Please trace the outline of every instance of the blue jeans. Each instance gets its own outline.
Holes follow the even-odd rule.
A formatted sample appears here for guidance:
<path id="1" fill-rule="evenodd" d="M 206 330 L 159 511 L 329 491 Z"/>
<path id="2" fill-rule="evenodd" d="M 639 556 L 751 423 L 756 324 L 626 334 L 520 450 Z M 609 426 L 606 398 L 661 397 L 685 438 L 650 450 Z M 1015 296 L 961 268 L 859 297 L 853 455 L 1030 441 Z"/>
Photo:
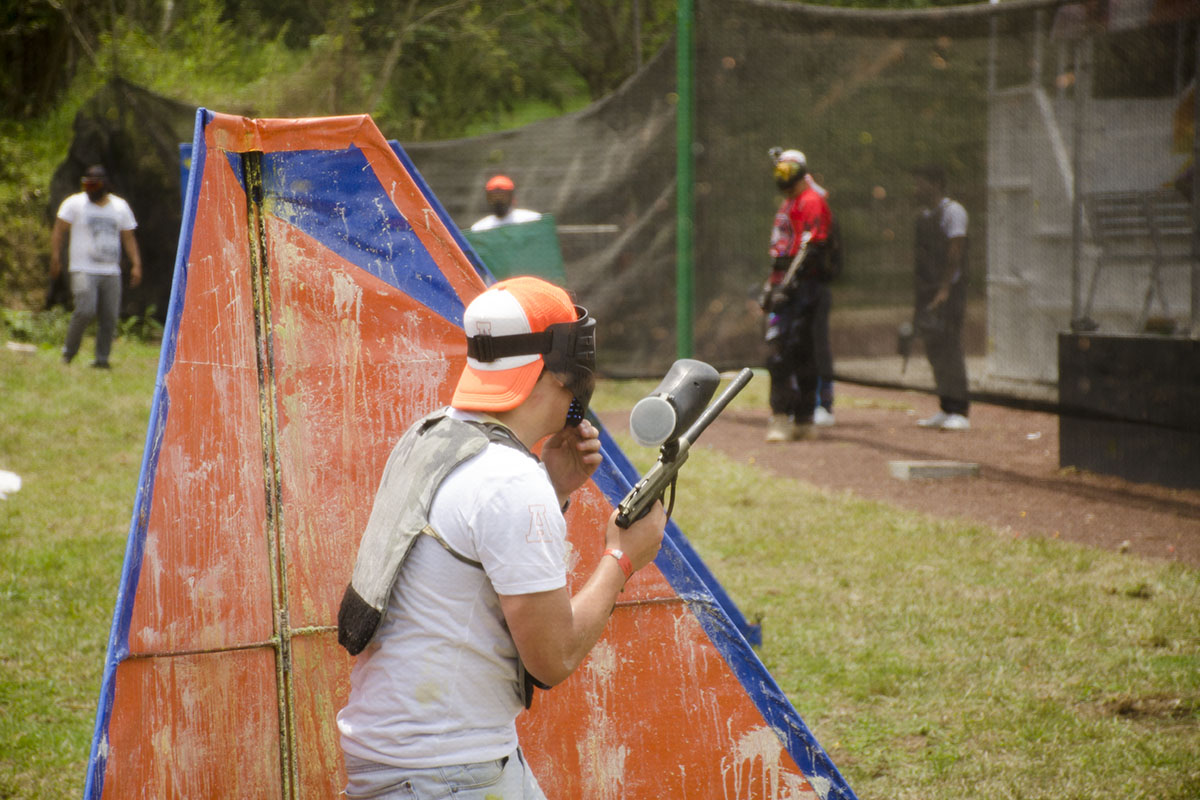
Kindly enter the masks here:
<path id="1" fill-rule="evenodd" d="M 819 282 L 816 287 L 817 300 L 814 312 L 814 330 L 813 334 L 815 363 L 818 380 L 816 405 L 822 407 L 828 411 L 832 411 L 834 396 L 833 378 L 834 374 L 830 332 L 830 322 L 832 295 L 829 283 Z"/>
<path id="2" fill-rule="evenodd" d="M 433 800 L 452 797 L 456 800 L 546 800 L 519 748 L 509 756 L 497 761 L 421 769 L 400 768 L 368 762 L 347 755 L 345 759 L 348 777 L 345 797 L 355 800 Z"/>

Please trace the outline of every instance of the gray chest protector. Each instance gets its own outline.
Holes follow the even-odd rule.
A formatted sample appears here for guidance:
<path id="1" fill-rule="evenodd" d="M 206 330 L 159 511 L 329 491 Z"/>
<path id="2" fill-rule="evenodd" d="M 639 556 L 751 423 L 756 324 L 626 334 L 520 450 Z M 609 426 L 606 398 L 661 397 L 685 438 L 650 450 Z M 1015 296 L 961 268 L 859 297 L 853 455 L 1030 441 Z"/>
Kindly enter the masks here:
<path id="1" fill-rule="evenodd" d="M 426 416 L 409 428 L 390 454 L 368 522 L 360 543 L 352 578 L 343 595 L 338 614 L 338 641 L 351 655 L 357 655 L 369 644 L 383 620 L 391 591 L 401 568 L 418 536 L 430 535 L 459 560 L 482 570 L 482 564 L 452 550 L 429 524 L 429 512 L 434 496 L 444 480 L 456 467 L 479 453 L 491 442 L 506 444 L 536 458 L 507 428 L 495 423 L 467 422 L 450 418 L 443 409 Z M 519 665 L 527 708 L 532 699 L 531 677 Z"/>

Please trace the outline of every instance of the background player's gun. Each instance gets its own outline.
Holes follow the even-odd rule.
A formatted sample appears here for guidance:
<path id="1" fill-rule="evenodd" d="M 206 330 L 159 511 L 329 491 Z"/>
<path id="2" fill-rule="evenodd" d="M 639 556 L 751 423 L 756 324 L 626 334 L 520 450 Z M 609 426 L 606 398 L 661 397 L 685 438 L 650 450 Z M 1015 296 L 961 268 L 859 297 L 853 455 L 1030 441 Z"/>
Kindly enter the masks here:
<path id="1" fill-rule="evenodd" d="M 790 263 L 788 269 L 778 285 L 772 286 L 769 277 L 763 285 L 759 299 L 759 305 L 765 311 L 769 312 L 782 307 L 786 304 L 791 292 L 795 290 L 796 277 L 806 257 L 812 235 L 810 231 L 806 231 L 802 234 L 800 247 Z"/>
<path id="2" fill-rule="evenodd" d="M 619 504 L 616 522 L 619 527 L 626 528 L 643 516 L 656 501 L 663 497 L 668 486 L 672 489 L 667 515 L 671 513 L 675 494 L 674 487 L 679 469 L 687 459 L 690 446 L 754 375 L 749 368 L 744 368 L 710 406 L 704 408 L 720 381 L 719 375 L 713 367 L 703 362 L 690 359 L 680 359 L 674 363 L 662 381 L 650 395 L 638 402 L 631 413 L 630 428 L 634 440 L 646 447 L 661 444 L 659 459 L 642 477 Z"/>

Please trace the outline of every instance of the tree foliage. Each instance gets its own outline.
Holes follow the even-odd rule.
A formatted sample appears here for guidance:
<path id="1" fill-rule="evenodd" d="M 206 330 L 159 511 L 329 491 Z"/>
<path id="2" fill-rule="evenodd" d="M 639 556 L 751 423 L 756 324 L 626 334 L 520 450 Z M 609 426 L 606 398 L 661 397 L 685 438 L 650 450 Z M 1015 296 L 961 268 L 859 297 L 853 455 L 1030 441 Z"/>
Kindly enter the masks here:
<path id="1" fill-rule="evenodd" d="M 6 0 L 0 19 L 0 62 L 6 66 L 0 72 L 0 116 L 30 117 L 55 100 L 65 88 L 76 70 L 81 57 L 93 56 L 97 40 L 95 22 L 85 3 L 62 0 L 25 4 L 18 0 Z"/>
<path id="2" fill-rule="evenodd" d="M 653 53 L 672 34 L 675 4 L 664 0 L 598 0 L 589 4 L 556 0 L 96 0 L 6 0 L 0 55 L 20 68 L 0 77 L 0 112 L 12 118 L 37 117 L 83 74 L 119 75 L 174 98 L 223 109 L 290 116 L 368 112 L 391 134 L 407 139 L 459 135 L 470 124 L 533 100 L 560 106 L 570 97 L 602 97 L 635 71 L 641 53 Z"/>
<path id="3" fill-rule="evenodd" d="M 560 106 L 569 97 L 596 99 L 612 91 L 674 34 L 676 3 L 668 0 L 251 0 L 0 0 L 0 57 L 8 67 L 0 73 L 0 115 L 18 119 L 41 116 L 83 72 L 126 77 L 177 99 L 227 109 L 290 116 L 368 111 L 393 134 L 407 139 L 460 135 L 470 124 L 535 100 Z M 961 0 L 826 0 L 831 5 L 914 7 L 950 4 Z"/>

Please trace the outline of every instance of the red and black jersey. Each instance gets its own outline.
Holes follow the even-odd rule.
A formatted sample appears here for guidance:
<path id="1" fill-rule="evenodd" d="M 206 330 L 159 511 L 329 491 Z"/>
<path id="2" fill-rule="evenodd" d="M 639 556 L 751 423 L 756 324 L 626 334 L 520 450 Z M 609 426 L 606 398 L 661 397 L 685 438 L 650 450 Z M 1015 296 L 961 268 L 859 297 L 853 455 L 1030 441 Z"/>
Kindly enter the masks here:
<path id="1" fill-rule="evenodd" d="M 770 256 L 774 258 L 794 256 L 799 251 L 801 235 L 808 230 L 812 231 L 812 242 L 821 243 L 827 239 L 832 221 L 832 216 L 828 205 L 823 197 L 811 188 L 806 188 L 799 195 L 785 199 L 776 214 L 769 249 Z"/>

